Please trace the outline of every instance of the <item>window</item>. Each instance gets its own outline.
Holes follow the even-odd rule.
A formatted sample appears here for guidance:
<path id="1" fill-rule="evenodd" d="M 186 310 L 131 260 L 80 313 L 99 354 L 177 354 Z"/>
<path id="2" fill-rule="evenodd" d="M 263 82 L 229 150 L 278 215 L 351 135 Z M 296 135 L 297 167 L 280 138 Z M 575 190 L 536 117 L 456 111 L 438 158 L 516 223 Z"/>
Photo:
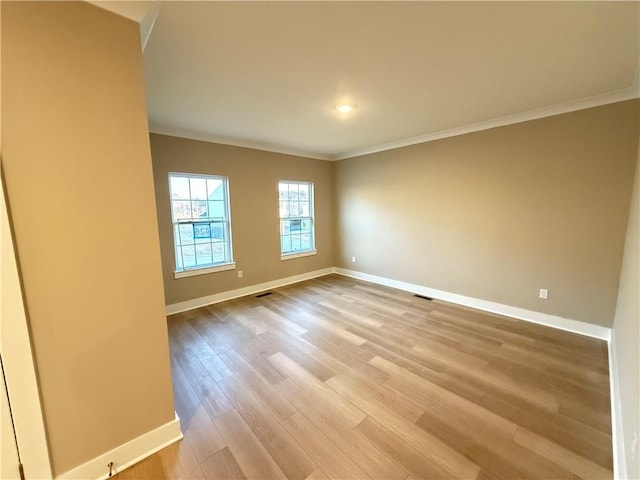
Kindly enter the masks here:
<path id="1" fill-rule="evenodd" d="M 173 173 L 169 173 L 170 198 L 174 235 L 176 266 L 175 278 L 232 269 L 235 267 L 232 257 L 230 219 L 229 210 L 228 181 L 227 177 L 219 176 Z"/>
<path id="2" fill-rule="evenodd" d="M 281 259 L 295 258 L 299 256 L 311 255 L 316 253 L 315 248 L 313 212 L 313 184 L 309 182 L 287 181 L 279 181 L 279 206 L 281 250 Z"/>

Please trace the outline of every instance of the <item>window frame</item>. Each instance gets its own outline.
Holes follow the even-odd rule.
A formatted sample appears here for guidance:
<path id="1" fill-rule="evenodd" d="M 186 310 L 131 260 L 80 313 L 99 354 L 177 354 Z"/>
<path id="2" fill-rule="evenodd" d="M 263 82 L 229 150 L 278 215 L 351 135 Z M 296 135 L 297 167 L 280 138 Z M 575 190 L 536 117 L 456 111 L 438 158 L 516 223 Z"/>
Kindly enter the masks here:
<path id="1" fill-rule="evenodd" d="M 177 172 L 168 172 L 169 203 L 172 228 L 174 260 L 174 277 L 175 279 L 236 269 L 236 265 L 233 259 L 233 248 L 230 205 L 229 177 L 223 175 Z M 208 245 L 211 245 L 213 260 L 213 247 L 215 243 L 223 243 L 225 259 L 222 261 L 184 267 L 184 255 L 180 263 L 178 256 L 184 246 L 178 237 L 180 225 L 193 225 L 200 223 L 208 223 L 210 229 L 212 223 L 222 223 L 224 240 L 220 242 L 214 242 L 210 231 Z M 221 200 L 211 200 L 208 191 L 206 200 L 194 199 L 191 189 L 191 179 L 198 179 L 222 181 L 223 193 L 224 217 L 208 216 L 200 220 L 192 216 L 188 220 L 175 218 L 174 201 L 189 201 L 191 209 L 195 201 L 213 202 Z M 189 186 L 189 199 L 173 199 L 172 182 L 173 177 L 187 178 Z M 198 244 L 195 228 L 194 232 L 193 245 L 195 249 Z M 221 218 L 223 221 L 211 221 L 215 218 Z M 204 246 L 207 242 L 201 242 Z M 208 215 L 212 213 L 207 210 Z M 207 204 L 207 209 L 211 208 Z"/>
<path id="2" fill-rule="evenodd" d="M 317 254 L 315 228 L 315 187 L 314 183 L 310 181 L 290 180 L 279 180 L 277 185 L 278 201 L 278 225 L 279 233 L 280 255 L 280 260 L 288 260 Z M 308 200 L 309 206 L 309 216 L 281 216 L 280 201 L 281 203 L 280 192 L 281 184 L 288 184 L 307 185 L 309 189 L 309 196 Z M 310 223 L 310 227 L 311 247 L 307 249 L 291 250 L 285 252 L 283 248 L 283 233 L 284 229 L 283 225 L 283 221 L 293 219 L 309 219 Z"/>

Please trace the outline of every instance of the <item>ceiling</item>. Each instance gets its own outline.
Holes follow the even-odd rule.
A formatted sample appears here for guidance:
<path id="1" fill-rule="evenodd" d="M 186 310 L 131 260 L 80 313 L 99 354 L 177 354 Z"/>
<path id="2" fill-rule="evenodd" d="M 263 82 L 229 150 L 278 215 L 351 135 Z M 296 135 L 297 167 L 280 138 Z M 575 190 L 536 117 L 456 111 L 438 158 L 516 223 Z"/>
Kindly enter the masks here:
<path id="1" fill-rule="evenodd" d="M 154 25 L 143 53 L 150 131 L 326 159 L 337 159 L 640 96 L 638 87 L 640 2 L 171 2 L 160 2 Z M 356 105 L 352 112 L 344 115 L 334 108 L 341 102 Z M 150 3 L 149 11 L 159 4 Z"/>

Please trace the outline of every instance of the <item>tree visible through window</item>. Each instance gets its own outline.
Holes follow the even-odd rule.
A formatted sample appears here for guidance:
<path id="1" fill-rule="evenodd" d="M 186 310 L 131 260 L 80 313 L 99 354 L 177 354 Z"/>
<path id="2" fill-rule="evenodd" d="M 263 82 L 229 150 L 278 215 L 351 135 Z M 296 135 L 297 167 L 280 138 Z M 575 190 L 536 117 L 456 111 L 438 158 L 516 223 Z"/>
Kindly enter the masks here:
<path id="1" fill-rule="evenodd" d="M 281 255 L 300 253 L 315 250 L 313 208 L 313 184 L 309 182 L 287 181 L 279 181 L 279 206 L 281 249 Z"/>
<path id="2" fill-rule="evenodd" d="M 231 235 L 229 216 L 228 181 L 227 177 L 219 176 L 173 173 L 169 173 L 169 179 L 171 207 L 174 232 L 174 239 L 176 263 L 176 272 L 228 264 L 232 262 Z"/>

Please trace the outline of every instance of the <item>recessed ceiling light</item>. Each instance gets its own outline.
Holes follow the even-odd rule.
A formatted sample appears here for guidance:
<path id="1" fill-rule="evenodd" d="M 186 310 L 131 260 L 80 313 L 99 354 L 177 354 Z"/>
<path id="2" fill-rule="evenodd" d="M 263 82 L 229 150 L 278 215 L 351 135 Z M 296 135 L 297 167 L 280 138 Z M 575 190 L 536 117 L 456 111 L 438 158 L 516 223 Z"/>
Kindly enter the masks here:
<path id="1" fill-rule="evenodd" d="M 337 106 L 336 105 L 336 109 L 342 113 L 348 113 L 353 110 L 354 107 L 352 105 L 346 104 L 342 104 Z"/>

